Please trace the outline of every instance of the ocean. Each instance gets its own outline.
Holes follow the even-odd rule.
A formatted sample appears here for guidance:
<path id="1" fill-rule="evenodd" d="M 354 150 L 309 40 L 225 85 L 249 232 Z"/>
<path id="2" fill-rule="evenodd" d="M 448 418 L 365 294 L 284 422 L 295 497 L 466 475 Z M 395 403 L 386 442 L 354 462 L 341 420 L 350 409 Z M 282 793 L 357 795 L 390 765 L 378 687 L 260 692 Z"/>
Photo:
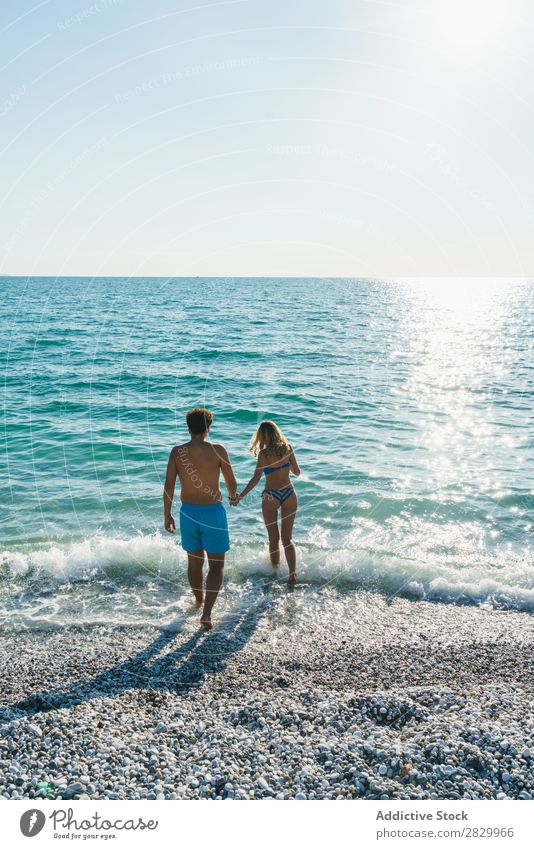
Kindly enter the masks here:
<path id="1" fill-rule="evenodd" d="M 534 386 L 533 327 L 534 285 L 532 281 L 213 278 L 0 278 L 3 395 L 0 464 L 0 626 L 41 629 L 98 623 L 171 625 L 190 615 L 190 596 L 179 538 L 163 531 L 162 487 L 171 446 L 187 439 L 184 412 L 199 403 L 215 413 L 211 438 L 227 445 L 241 489 L 254 471 L 249 440 L 262 418 L 274 418 L 293 445 L 303 473 L 295 482 L 300 504 L 293 535 L 298 549 L 298 615 L 305 615 L 307 593 L 320 594 L 326 604 L 365 593 L 528 611 L 534 609 L 534 573 L 531 541 L 534 518 Z M 280 616 L 286 615 L 285 565 L 274 578 L 268 557 L 260 504 L 261 485 L 239 507 L 228 509 L 232 547 L 227 560 L 225 586 L 213 614 L 239 607 L 269 590 L 278 594 Z"/>

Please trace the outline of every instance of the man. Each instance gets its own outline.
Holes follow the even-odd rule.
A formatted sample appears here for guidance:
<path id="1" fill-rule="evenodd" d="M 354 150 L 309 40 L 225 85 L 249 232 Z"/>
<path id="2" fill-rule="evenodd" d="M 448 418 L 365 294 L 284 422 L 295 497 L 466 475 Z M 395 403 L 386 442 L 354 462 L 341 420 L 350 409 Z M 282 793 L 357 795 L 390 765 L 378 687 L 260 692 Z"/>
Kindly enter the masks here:
<path id="1" fill-rule="evenodd" d="M 227 519 L 219 484 L 219 476 L 222 472 L 229 494 L 230 503 L 236 503 L 237 484 L 228 454 L 223 445 L 209 442 L 208 435 L 213 419 L 212 412 L 198 406 L 186 414 L 186 420 L 190 436 L 189 441 L 172 449 L 169 456 L 163 495 L 165 529 L 172 534 L 177 528 L 171 510 L 177 476 L 180 481 L 181 490 L 180 529 L 182 546 L 188 556 L 188 579 L 198 606 L 203 608 L 200 622 L 206 630 L 212 630 L 211 612 L 222 584 L 225 554 L 230 548 Z M 205 551 L 208 558 L 209 569 L 206 581 L 205 598 L 203 594 L 203 565 Z"/>

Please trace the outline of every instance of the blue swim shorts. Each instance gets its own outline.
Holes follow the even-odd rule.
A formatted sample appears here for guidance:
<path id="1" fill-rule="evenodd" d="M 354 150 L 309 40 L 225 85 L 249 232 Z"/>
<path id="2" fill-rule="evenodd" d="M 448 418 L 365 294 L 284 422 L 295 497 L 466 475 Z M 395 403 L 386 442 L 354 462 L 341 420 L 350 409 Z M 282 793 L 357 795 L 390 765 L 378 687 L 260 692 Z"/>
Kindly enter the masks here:
<path id="1" fill-rule="evenodd" d="M 180 509 L 180 528 L 182 548 L 189 553 L 201 549 L 209 553 L 216 554 L 225 552 L 229 550 L 230 544 L 226 511 L 224 506 L 221 502 L 208 505 L 196 505 L 183 502 Z"/>

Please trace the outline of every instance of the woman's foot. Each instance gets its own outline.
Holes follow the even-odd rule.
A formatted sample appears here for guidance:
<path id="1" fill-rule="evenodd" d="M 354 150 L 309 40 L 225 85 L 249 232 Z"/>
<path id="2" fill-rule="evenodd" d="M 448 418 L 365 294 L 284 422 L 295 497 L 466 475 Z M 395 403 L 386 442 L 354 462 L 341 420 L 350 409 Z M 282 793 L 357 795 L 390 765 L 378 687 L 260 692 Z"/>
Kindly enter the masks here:
<path id="1" fill-rule="evenodd" d="M 213 627 L 210 616 L 207 616 L 203 615 L 200 620 L 200 623 L 204 628 L 207 631 L 211 630 Z"/>
<path id="2" fill-rule="evenodd" d="M 195 600 L 195 606 L 198 608 L 202 607 L 204 601 L 203 592 L 200 590 L 193 590 L 193 592 Z"/>
<path id="3" fill-rule="evenodd" d="M 288 583 L 291 585 L 295 585 L 297 580 L 296 576 L 296 572 L 292 572 L 294 573 L 290 573 L 288 579 Z"/>

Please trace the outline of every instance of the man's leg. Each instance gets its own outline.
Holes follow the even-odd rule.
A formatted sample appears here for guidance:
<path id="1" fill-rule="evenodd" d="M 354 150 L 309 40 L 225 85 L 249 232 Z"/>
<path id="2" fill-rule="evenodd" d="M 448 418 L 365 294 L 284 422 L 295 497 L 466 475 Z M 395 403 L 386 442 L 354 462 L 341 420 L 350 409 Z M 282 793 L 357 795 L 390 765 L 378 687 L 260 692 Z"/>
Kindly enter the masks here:
<path id="1" fill-rule="evenodd" d="M 223 576 L 225 553 L 219 554 L 215 554 L 207 553 L 209 569 L 206 581 L 206 588 L 204 606 L 200 622 L 207 630 L 211 630 L 212 626 L 211 619 L 211 612 L 217 597 L 223 581 Z"/>
<path id="2" fill-rule="evenodd" d="M 201 549 L 191 552 L 187 552 L 188 560 L 188 577 L 190 585 L 196 600 L 197 606 L 201 606 L 203 602 L 203 573 L 204 551 Z"/>

